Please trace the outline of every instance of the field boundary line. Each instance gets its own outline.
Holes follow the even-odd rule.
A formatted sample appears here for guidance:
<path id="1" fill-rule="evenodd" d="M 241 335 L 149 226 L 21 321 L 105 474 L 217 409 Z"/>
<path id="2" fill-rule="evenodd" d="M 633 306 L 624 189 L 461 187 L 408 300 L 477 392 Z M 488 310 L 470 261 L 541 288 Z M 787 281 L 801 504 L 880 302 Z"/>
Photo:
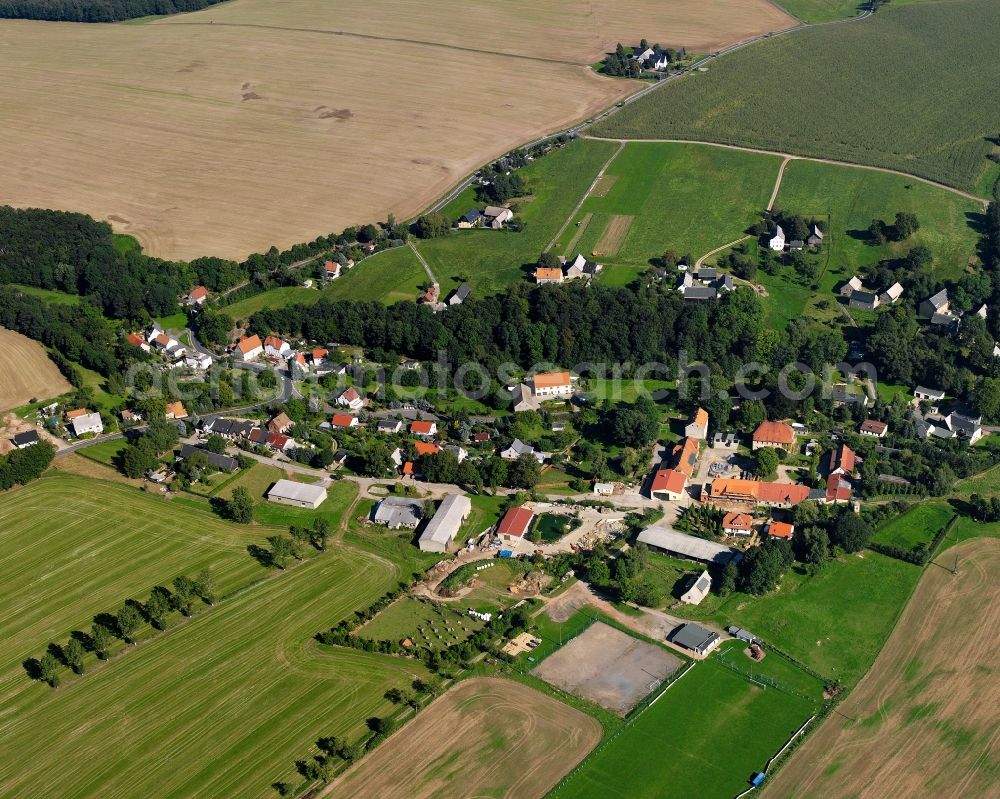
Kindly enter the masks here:
<path id="1" fill-rule="evenodd" d="M 618 149 L 611 155 L 598 172 L 596 176 L 582 197 L 569 214 L 563 224 L 545 249 L 545 251 L 551 250 L 557 243 L 578 213 L 584 204 L 596 187 L 598 183 L 612 163 L 624 149 L 627 142 L 620 139 Z"/>
<path id="2" fill-rule="evenodd" d="M 653 143 L 687 144 L 708 146 L 745 152 L 786 158 L 790 161 L 799 160 L 867 170 L 891 174 L 918 181 L 936 188 L 942 189 L 987 207 L 991 201 L 987 199 L 955 187 L 925 177 L 895 169 L 829 158 L 816 157 L 707 140 L 675 138 L 643 138 L 627 139 L 584 135 L 583 138 L 596 141 Z"/>
<path id="3" fill-rule="evenodd" d="M 564 255 L 568 257 L 569 255 L 583 237 L 593 217 L 592 213 L 588 211 L 581 220 L 578 228 L 574 235 L 569 242 L 564 250 Z"/>
<path id="4" fill-rule="evenodd" d="M 353 31 L 271 25 L 257 23 L 219 22 L 165 21 L 159 25 L 179 25 L 247 28 L 343 37 L 382 41 L 425 47 L 459 51 L 482 55 L 505 57 L 529 61 L 578 67 L 590 65 L 583 62 L 476 48 L 431 41 Z"/>

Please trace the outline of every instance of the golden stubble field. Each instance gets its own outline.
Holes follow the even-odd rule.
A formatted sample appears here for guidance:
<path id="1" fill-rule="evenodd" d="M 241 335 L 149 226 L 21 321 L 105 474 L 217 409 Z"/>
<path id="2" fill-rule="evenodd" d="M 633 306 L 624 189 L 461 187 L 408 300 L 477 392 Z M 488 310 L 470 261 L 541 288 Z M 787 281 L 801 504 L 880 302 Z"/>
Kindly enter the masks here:
<path id="1" fill-rule="evenodd" d="M 70 391 L 72 387 L 50 359 L 39 343 L 16 332 L 0 327 L 0 412 L 26 403 L 33 398 L 49 399 Z"/>
<path id="2" fill-rule="evenodd" d="M 319 797 L 365 799 L 405 796 L 415 799 L 440 799 L 444 797 L 502 797 L 506 799 L 540 799 L 599 743 L 603 731 L 598 720 L 521 683 L 491 678 L 472 678 L 452 687 L 376 750 L 320 793 Z"/>
<path id="3" fill-rule="evenodd" d="M 0 20 L 0 101 L 5 123 L 0 143 L 0 203 L 85 211 L 136 237 L 151 254 L 177 259 L 209 254 L 238 258 L 273 245 L 282 247 L 357 223 L 415 214 L 475 167 L 515 146 L 586 117 L 635 89 L 637 84 L 597 76 L 587 67 L 617 41 L 645 37 L 700 50 L 791 24 L 791 20 L 764 0 L 635 0 L 626 3 L 549 0 L 515 3 L 416 1 L 237 0 L 233 3 L 148 24 L 109 26 Z"/>
<path id="4" fill-rule="evenodd" d="M 766 799 L 821 797 L 828 799 L 881 799 L 889 797 L 948 799 L 997 796 L 1000 789 L 1000 684 L 997 678 L 1000 645 L 994 624 L 1000 611 L 1000 539 L 973 539 L 945 552 L 926 571 L 897 626 L 869 674 L 780 771 L 764 793 Z M 959 574 L 950 574 L 957 555 Z"/>

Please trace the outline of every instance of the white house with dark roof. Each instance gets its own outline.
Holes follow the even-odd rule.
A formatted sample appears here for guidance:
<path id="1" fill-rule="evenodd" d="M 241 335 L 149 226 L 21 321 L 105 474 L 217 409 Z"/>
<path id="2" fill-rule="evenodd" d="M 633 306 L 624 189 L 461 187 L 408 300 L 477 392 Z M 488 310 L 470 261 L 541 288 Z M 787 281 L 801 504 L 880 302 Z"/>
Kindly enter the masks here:
<path id="1" fill-rule="evenodd" d="M 691 581 L 690 585 L 685 592 L 681 595 L 680 600 L 687 604 L 697 605 L 710 593 L 711 585 L 711 578 L 707 570 L 703 570 L 700 575 L 696 575 Z"/>
<path id="2" fill-rule="evenodd" d="M 786 243 L 785 233 L 783 229 L 780 225 L 776 225 L 775 231 L 769 239 L 768 245 L 771 250 L 776 252 L 780 252 L 784 250 Z"/>

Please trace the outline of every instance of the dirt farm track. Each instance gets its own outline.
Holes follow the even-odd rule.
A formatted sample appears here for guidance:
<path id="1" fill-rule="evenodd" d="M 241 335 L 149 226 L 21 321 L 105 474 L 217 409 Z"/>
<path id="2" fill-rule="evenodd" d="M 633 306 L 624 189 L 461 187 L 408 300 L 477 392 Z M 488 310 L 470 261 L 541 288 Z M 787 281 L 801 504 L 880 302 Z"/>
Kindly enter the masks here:
<path id="1" fill-rule="evenodd" d="M 596 719 L 520 683 L 490 678 L 473 678 L 451 688 L 399 731 L 319 795 L 335 799 L 462 799 L 466 797 L 503 797 L 507 799 L 540 799 L 599 742 L 603 731 Z"/>
<path id="2" fill-rule="evenodd" d="M 764 799 L 808 797 L 874 799 L 889 797 L 959 799 L 1000 795 L 1000 682 L 997 678 L 1000 659 L 1000 641 L 995 626 L 1000 610 L 1000 539 L 975 539 L 943 552 L 925 572 L 898 625 L 868 675 L 779 772 L 764 793 Z M 958 557 L 958 575 L 950 573 Z"/>
<path id="3" fill-rule="evenodd" d="M 71 386 L 48 357 L 39 343 L 16 332 L 0 327 L 0 412 L 27 403 L 31 398 L 50 399 L 71 390 Z"/>
<path id="4" fill-rule="evenodd" d="M 638 36 L 703 52 L 768 31 L 790 27 L 794 21 L 766 0 L 513 0 L 503 3 L 426 0 L 236 0 L 195 13 L 166 17 L 144 24 L 96 25 L 0 20 L 0 102 L 6 124 L 0 142 L 0 203 L 86 212 L 137 238 L 151 255 L 188 259 L 206 254 L 236 258 L 276 245 L 283 247 L 356 224 L 416 214 L 472 170 L 513 147 L 587 117 L 634 90 L 638 83 L 601 77 L 589 67 L 618 42 Z"/>

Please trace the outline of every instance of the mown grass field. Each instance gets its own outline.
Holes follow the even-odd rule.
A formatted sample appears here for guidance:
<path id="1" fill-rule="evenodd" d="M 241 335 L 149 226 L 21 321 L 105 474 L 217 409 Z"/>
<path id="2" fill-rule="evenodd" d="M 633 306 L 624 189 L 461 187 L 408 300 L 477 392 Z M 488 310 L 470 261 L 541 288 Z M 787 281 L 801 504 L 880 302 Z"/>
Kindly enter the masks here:
<path id="1" fill-rule="evenodd" d="M 995 58 L 995 44 L 1000 31 L 1000 7 L 992 0 L 954 0 L 947 2 L 884 7 L 871 18 L 862 22 L 805 29 L 745 48 L 712 63 L 707 73 L 695 73 L 637 102 L 594 127 L 594 135 L 631 138 L 681 138 L 709 140 L 898 169 L 987 195 L 998 170 L 987 158 L 993 146 L 986 140 L 1000 131 L 1000 106 L 987 100 L 1000 78 L 1000 60 Z"/>
<path id="2" fill-rule="evenodd" d="M 616 149 L 614 143 L 585 141 L 575 142 L 534 161 L 521 170 L 531 193 L 530 199 L 514 201 L 527 228 L 521 233 L 480 229 L 457 231 L 445 237 L 417 242 L 417 246 L 446 292 L 449 280 L 453 286 L 459 275 L 465 275 L 477 295 L 498 292 L 508 285 L 528 278 L 529 271 L 592 183 L 601 167 Z M 450 204 L 446 211 L 456 216 L 478 205 L 468 192 L 461 200 L 469 205 Z"/>
<path id="3" fill-rule="evenodd" d="M 566 251 L 577 228 L 573 223 L 561 238 L 556 251 L 570 256 L 580 251 L 590 257 L 614 216 L 632 216 L 632 223 L 615 253 L 593 257 L 608 266 L 600 279 L 613 281 L 620 267 L 649 267 L 651 259 L 658 258 L 669 248 L 681 254 L 690 253 L 696 259 L 708 251 L 739 237 L 766 206 L 777 175 L 781 159 L 708 146 L 660 143 L 630 143 L 614 160 L 604 175 L 613 180 L 603 197 L 596 192 L 588 198 L 574 222 L 581 221 L 589 214 L 590 220 L 571 253 Z"/>
<path id="4" fill-rule="evenodd" d="M 390 709 L 382 694 L 390 687 L 405 687 L 424 670 L 414 662 L 315 646 L 311 635 L 366 605 L 394 584 L 410 561 L 382 546 L 380 558 L 341 544 L 287 571 L 258 583 L 210 608 L 56 690 L 28 680 L 19 662 L 53 638 L 61 638 L 99 611 L 114 610 L 126 596 L 139 596 L 176 575 L 211 565 L 223 595 L 265 573 L 245 551 L 245 543 L 260 540 L 267 530 L 223 523 L 193 501 L 165 500 L 110 483 L 61 476 L 48 477 L 0 499 L 0 534 L 4 543 L 0 569 L 5 585 L 2 689 L 7 711 L 0 723 L 5 755 L 0 764 L 0 791 L 3 795 L 221 797 L 266 795 L 273 780 L 293 778 L 293 760 L 307 755 L 319 735 L 362 736 L 366 718 Z"/>
<path id="5" fill-rule="evenodd" d="M 192 576 L 205 567 L 213 570 L 220 594 L 228 593 L 263 575 L 263 570 L 246 552 L 247 543 L 262 543 L 264 535 L 260 528 L 243 527 L 223 522 L 208 511 L 175 504 L 127 486 L 57 472 L 0 498 L 0 577 L 5 587 L 0 604 L 0 621 L 5 629 L 1 676 L 3 691 L 33 692 L 19 663 L 26 657 L 41 655 L 50 640 L 64 641 L 73 629 L 89 629 L 94 614 L 116 611 L 127 597 L 145 598 L 151 588 L 182 574 Z"/>
<path id="6" fill-rule="evenodd" d="M 311 304 L 322 298 L 333 300 L 343 299 L 365 301 L 379 300 L 387 304 L 402 300 L 415 300 L 419 293 L 418 286 L 427 280 L 427 276 L 413 252 L 407 246 L 382 252 L 361 261 L 323 289 L 297 286 L 275 288 L 225 307 L 224 311 L 237 320 L 246 319 L 259 310 L 299 303 Z M 306 267 L 300 272 L 304 280 L 310 273 Z"/>
<path id="7" fill-rule="evenodd" d="M 838 679 L 849 685 L 856 683 L 870 666 L 887 638 L 921 573 L 920 567 L 865 550 L 828 563 L 815 575 L 808 576 L 795 570 L 787 571 L 777 590 L 759 597 L 736 594 L 720 601 L 714 594 L 697 607 L 684 606 L 677 611 L 680 615 L 745 627 L 766 641 L 776 645 L 827 678 Z"/>
<path id="8" fill-rule="evenodd" d="M 717 655 L 694 666 L 615 738 L 601 747 L 549 795 L 554 799 L 596 799 L 603 796 L 618 799 L 650 799 L 665 796 L 697 796 L 706 799 L 729 799 L 749 786 L 747 782 L 819 706 L 822 685 L 799 670 L 787 671 L 787 663 L 773 654 L 753 668 L 765 672 L 773 668 L 780 683 L 791 681 L 796 689 L 807 685 L 808 693 L 801 696 L 759 686 L 721 664 Z M 738 652 L 727 654 L 728 659 L 748 671 L 750 661 Z"/>
<path id="9" fill-rule="evenodd" d="M 922 544 L 929 544 L 936 534 L 948 524 L 955 514 L 947 502 L 925 502 L 918 503 L 905 513 L 879 528 L 873 537 L 874 542 L 896 546 L 910 550 Z"/>

